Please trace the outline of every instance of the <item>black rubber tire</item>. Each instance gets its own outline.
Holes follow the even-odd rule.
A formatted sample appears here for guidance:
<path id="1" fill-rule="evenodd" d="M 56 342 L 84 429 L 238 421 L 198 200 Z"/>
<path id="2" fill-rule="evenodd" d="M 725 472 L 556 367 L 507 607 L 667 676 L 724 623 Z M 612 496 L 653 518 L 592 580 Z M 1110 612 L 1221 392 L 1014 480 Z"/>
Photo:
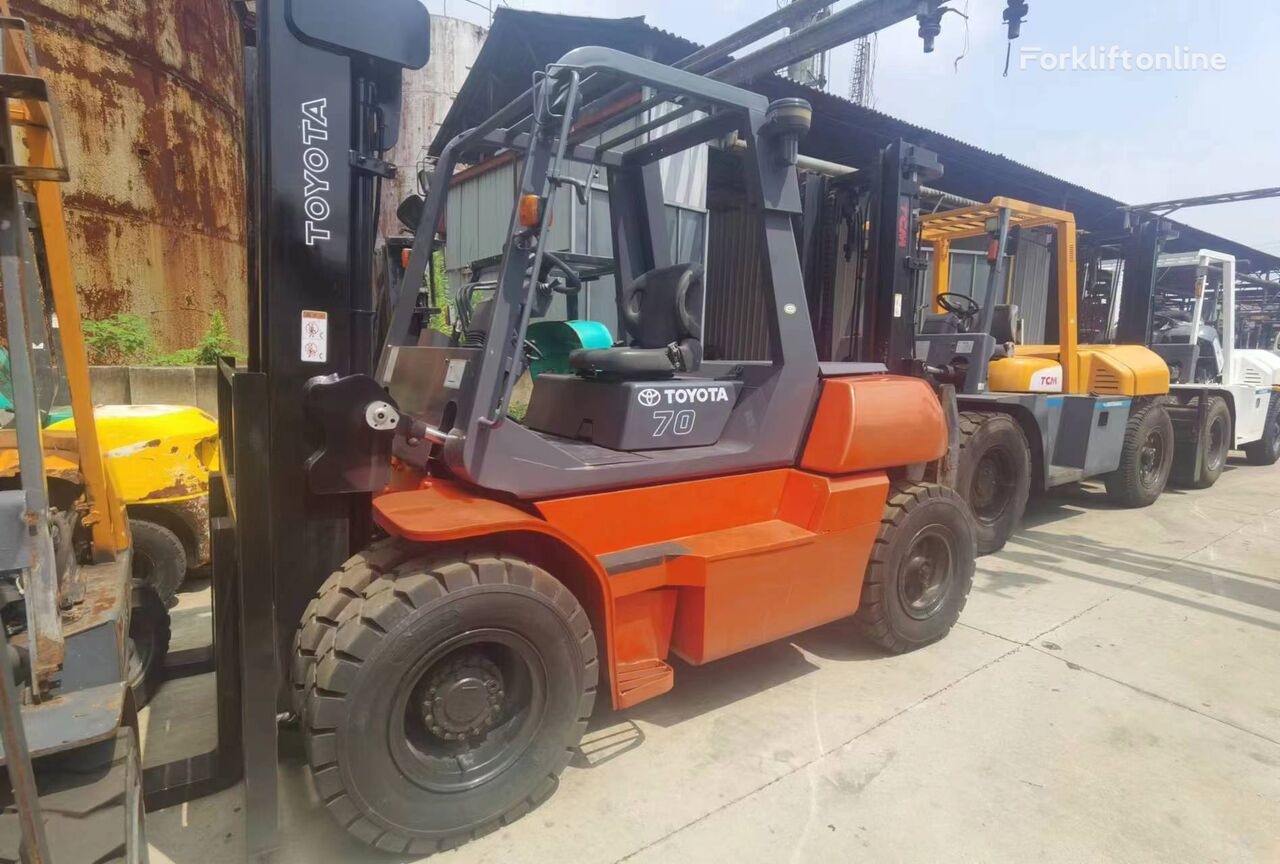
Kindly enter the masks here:
<path id="1" fill-rule="evenodd" d="M 1102 478 L 1111 501 L 1125 507 L 1134 508 L 1150 506 L 1165 489 L 1172 469 L 1175 443 L 1172 422 L 1164 405 L 1159 403 L 1149 403 L 1139 407 L 1130 415 L 1126 428 L 1119 467 Z M 1153 436 L 1158 436 L 1160 451 L 1149 475 L 1143 475 L 1143 447 Z"/>
<path id="2" fill-rule="evenodd" d="M 1280 458 L 1280 394 L 1273 391 L 1270 398 L 1269 408 L 1262 438 L 1257 441 L 1246 444 L 1243 449 L 1249 464 L 1259 466 L 1267 466 L 1275 464 Z"/>
<path id="3" fill-rule="evenodd" d="M 134 517 L 130 519 L 130 531 L 132 539 L 133 573 L 135 579 L 150 584 L 168 608 L 176 602 L 176 594 L 187 573 L 188 559 L 185 545 L 175 532 L 158 523 Z"/>
<path id="4" fill-rule="evenodd" d="M 168 610 L 151 586 L 135 581 L 133 585 L 128 649 L 128 674 L 135 705 L 139 709 L 147 705 L 163 682 L 165 661 L 170 647 L 172 628 Z"/>
<path id="5" fill-rule="evenodd" d="M 1021 522 L 1030 496 L 1032 463 L 1030 449 L 1023 431 L 1015 419 L 1004 413 L 964 412 L 960 414 L 960 451 L 955 490 L 972 506 L 977 532 L 978 555 L 992 554 L 1002 548 Z M 1002 490 L 989 505 L 979 487 L 992 481 L 991 471 L 996 471 L 1002 476 L 996 481 Z"/>
<path id="6" fill-rule="evenodd" d="M 977 544 L 975 522 L 968 506 L 955 490 L 935 484 L 896 483 L 892 486 L 870 560 L 855 621 L 867 639 L 893 653 L 901 653 L 927 645 L 944 637 L 956 623 L 967 601 L 974 577 Z M 913 616 L 904 597 L 904 587 L 909 576 L 910 554 L 918 550 L 917 544 L 923 537 L 944 535 L 950 541 L 950 567 L 939 593 L 936 607 L 926 611 L 927 617 Z"/>
<path id="7" fill-rule="evenodd" d="M 588 617 L 572 593 L 542 569 L 514 557 L 478 556 L 409 560 L 389 572 L 380 562 L 400 557 L 383 546 L 348 563 L 321 591 L 317 611 L 341 607 L 314 655 L 300 657 L 294 667 L 305 669 L 303 725 L 308 759 L 318 794 L 335 820 L 361 841 L 389 852 L 419 855 L 452 848 L 516 820 L 550 796 L 584 731 L 594 703 L 599 672 L 596 644 Z M 403 762 L 418 751 L 393 729 L 405 721 L 398 700 L 413 700 L 426 676 L 455 640 L 471 638 L 480 629 L 522 642 L 535 656 L 541 681 L 530 688 L 538 717 L 527 724 L 528 738 L 492 776 L 479 777 L 469 789 L 433 790 L 406 771 Z M 368 572 L 375 574 L 354 597 L 338 600 L 330 595 L 348 593 Z M 416 664 L 437 662 L 417 671 Z"/>
<path id="8" fill-rule="evenodd" d="M 1204 489 L 1212 487 L 1217 481 L 1225 469 L 1229 454 L 1233 446 L 1232 421 L 1230 410 L 1226 400 L 1220 396 L 1209 396 L 1206 403 L 1204 427 L 1200 430 L 1200 445 L 1202 449 L 1199 474 L 1189 483 L 1191 488 Z M 1219 443 L 1214 444 L 1215 434 Z"/>
<path id="9" fill-rule="evenodd" d="M 37 759 L 34 765 L 48 844 L 53 861 L 81 864 L 144 864 L 148 861 L 143 804 L 141 755 L 135 728 L 125 726 L 111 739 Z M 18 864 L 22 859 L 19 851 L 21 834 L 16 805 L 8 784 L 0 784 L 0 864 Z"/>
<path id="10" fill-rule="evenodd" d="M 395 538 L 384 538 L 372 544 L 363 552 L 351 557 L 336 571 L 328 577 L 304 611 L 300 625 L 294 636 L 290 679 L 294 712 L 302 719 L 306 702 L 306 687 L 316 659 L 330 648 L 340 617 L 352 601 L 360 600 L 365 589 L 379 575 L 386 573 L 420 553 L 421 548 Z"/>

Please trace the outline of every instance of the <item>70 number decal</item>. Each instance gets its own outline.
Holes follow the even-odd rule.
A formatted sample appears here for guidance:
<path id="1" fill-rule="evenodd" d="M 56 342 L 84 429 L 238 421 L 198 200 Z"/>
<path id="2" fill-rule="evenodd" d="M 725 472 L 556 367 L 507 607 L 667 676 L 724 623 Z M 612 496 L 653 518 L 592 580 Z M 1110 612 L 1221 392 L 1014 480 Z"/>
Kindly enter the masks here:
<path id="1" fill-rule="evenodd" d="M 657 422 L 657 426 L 652 437 L 662 437 L 670 429 L 675 435 L 688 435 L 693 431 L 696 420 L 696 411 L 686 409 L 678 411 L 663 410 L 654 412 L 654 418 Z"/>

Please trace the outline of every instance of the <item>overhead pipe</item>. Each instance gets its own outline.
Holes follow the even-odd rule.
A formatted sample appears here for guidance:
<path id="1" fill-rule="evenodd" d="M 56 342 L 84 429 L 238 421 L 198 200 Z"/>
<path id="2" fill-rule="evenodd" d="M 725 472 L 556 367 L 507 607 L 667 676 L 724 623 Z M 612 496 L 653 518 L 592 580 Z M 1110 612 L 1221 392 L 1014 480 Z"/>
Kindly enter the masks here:
<path id="1" fill-rule="evenodd" d="M 930 12 L 942 4 L 943 0 L 861 0 L 853 5 L 755 51 L 708 72 L 703 71 L 735 50 L 759 40 L 831 3 L 814 0 L 799 0 L 676 62 L 673 66 L 687 71 L 702 72 L 709 78 L 729 83 L 742 83 L 786 67 L 798 61 L 886 28 L 922 12 Z M 598 106 L 610 104 L 635 92 L 635 86 L 622 85 L 593 100 L 582 113 L 589 113 Z M 512 128 L 521 129 L 529 123 L 530 117 L 525 117 Z M 627 110 L 634 116 L 638 109 L 634 106 Z M 628 118 L 626 112 L 614 120 Z"/>

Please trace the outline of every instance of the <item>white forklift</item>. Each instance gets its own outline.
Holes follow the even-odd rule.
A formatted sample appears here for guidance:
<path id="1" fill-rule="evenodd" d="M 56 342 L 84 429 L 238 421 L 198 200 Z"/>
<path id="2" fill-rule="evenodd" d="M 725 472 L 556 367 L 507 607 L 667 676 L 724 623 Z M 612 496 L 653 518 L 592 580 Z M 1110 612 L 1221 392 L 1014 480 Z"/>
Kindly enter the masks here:
<path id="1" fill-rule="evenodd" d="M 1153 308 L 1152 348 L 1168 362 L 1171 376 L 1170 400 L 1175 426 L 1175 478 L 1200 488 L 1212 485 L 1223 471 L 1229 449 L 1243 450 L 1250 464 L 1273 465 L 1280 457 L 1280 357 L 1266 350 L 1236 348 L 1236 261 L 1233 255 L 1205 249 L 1194 252 L 1161 254 L 1157 263 L 1157 289 L 1191 287 L 1190 309 Z M 1181 425 L 1198 431 L 1199 454 L 1184 452 Z M 1205 401 L 1203 413 L 1198 403 Z"/>
<path id="2" fill-rule="evenodd" d="M 1229 254 L 1205 249 L 1191 252 L 1159 253 L 1160 232 L 1166 230 L 1152 221 L 1135 234 L 1127 254 L 1117 258 L 1115 246 L 1088 261 L 1090 293 L 1108 307 L 1105 341 L 1142 340 L 1168 363 L 1171 377 L 1167 405 L 1175 430 L 1175 459 L 1170 482 L 1194 488 L 1211 487 L 1224 471 L 1231 450 L 1242 450 L 1251 465 L 1272 465 L 1280 458 L 1280 357 L 1268 350 L 1236 348 L 1236 258 Z"/>

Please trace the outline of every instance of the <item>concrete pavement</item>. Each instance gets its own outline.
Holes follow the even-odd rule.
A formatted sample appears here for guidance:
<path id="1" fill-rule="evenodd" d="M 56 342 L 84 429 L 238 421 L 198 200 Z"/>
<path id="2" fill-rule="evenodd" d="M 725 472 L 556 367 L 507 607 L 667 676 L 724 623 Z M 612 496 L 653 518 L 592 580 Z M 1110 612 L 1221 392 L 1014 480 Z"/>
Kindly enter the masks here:
<path id="1" fill-rule="evenodd" d="M 1099 490 L 1085 486 L 1033 504 L 1025 527 L 1001 554 L 984 558 L 962 624 L 943 642 L 907 656 L 884 657 L 839 623 L 700 668 L 678 666 L 675 691 L 622 714 L 601 709 L 553 799 L 514 825 L 434 860 L 465 864 L 487 862 L 920 861 L 1280 861 L 1280 471 L 1233 464 L 1212 490 L 1168 493 L 1150 508 L 1131 512 L 1108 507 Z M 242 796 L 235 790 L 148 816 L 153 864 L 219 864 L 243 861 Z M 281 864 L 394 861 L 349 839 L 319 810 L 293 736 L 284 736 Z M 146 719 L 149 763 L 210 740 L 210 682 L 195 678 L 164 692 Z"/>

